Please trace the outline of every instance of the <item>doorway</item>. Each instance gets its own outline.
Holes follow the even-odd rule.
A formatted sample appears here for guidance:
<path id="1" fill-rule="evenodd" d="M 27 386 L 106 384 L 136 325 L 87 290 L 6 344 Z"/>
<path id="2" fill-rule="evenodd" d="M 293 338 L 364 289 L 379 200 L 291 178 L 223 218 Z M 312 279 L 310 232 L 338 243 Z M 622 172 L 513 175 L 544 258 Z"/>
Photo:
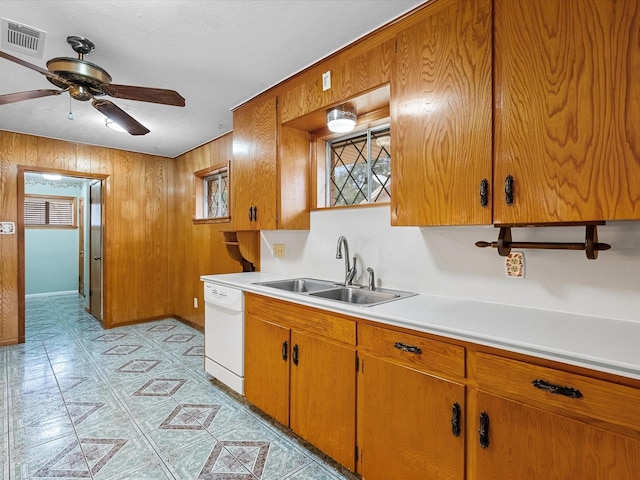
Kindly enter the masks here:
<path id="1" fill-rule="evenodd" d="M 54 174 L 62 177 L 60 183 L 83 183 L 82 193 L 78 195 L 78 205 L 83 204 L 84 208 L 76 209 L 78 230 L 77 253 L 72 262 L 78 269 L 77 282 L 69 291 L 76 288 L 79 294 L 89 294 L 84 308 L 104 325 L 104 288 L 102 258 L 104 257 L 103 241 L 104 237 L 104 185 L 108 178 L 108 175 L 18 166 L 18 220 L 17 224 L 18 242 L 18 280 L 19 306 L 18 331 L 20 344 L 25 341 L 25 300 L 27 292 L 27 264 L 33 265 L 33 262 L 27 262 L 25 250 L 26 244 L 24 210 L 25 192 L 27 188 L 27 179 L 42 178 L 42 174 Z M 30 278 L 34 278 L 30 267 Z"/>

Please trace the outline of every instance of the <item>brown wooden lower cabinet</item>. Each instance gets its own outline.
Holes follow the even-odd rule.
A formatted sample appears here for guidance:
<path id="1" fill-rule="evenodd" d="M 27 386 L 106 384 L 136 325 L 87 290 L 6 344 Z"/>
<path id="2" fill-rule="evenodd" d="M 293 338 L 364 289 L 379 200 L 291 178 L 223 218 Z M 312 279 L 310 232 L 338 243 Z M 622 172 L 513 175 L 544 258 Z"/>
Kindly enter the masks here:
<path id="1" fill-rule="evenodd" d="M 365 480 L 409 479 L 458 480 L 464 478 L 465 436 L 462 426 L 462 416 L 465 409 L 465 386 L 369 355 L 360 355 L 361 369 L 359 377 L 359 408 L 358 413 L 360 425 L 358 443 L 360 454 L 359 472 Z"/>
<path id="2" fill-rule="evenodd" d="M 640 382 L 396 327 L 379 324 L 263 296 L 245 294 L 245 393 L 248 400 L 351 470 L 360 474 L 364 480 L 552 480 L 637 480 L 640 476 Z"/>
<path id="3" fill-rule="evenodd" d="M 291 429 L 339 462 L 351 470 L 355 469 L 354 447 L 355 443 L 356 391 L 355 348 L 332 343 L 311 335 L 292 331 L 292 348 L 297 350 L 296 357 L 292 357 L 291 372 L 290 415 L 290 425 Z"/>
<path id="4" fill-rule="evenodd" d="M 330 314 L 259 296 L 247 294 L 245 300 L 245 393 L 247 400 L 292 430 L 349 469 L 355 470 L 356 404 L 356 370 L 355 321 L 338 318 Z"/>
<path id="5" fill-rule="evenodd" d="M 284 425 L 289 425 L 289 403 L 290 375 L 289 359 L 290 329 L 277 324 L 265 321 L 250 315 L 246 315 L 245 322 L 245 396 L 251 403 Z"/>
<path id="6" fill-rule="evenodd" d="M 484 412 L 489 420 L 487 431 L 488 444 L 485 449 L 475 444 L 475 479 L 533 480 L 548 479 L 611 480 L 637 480 L 640 475 L 640 440 L 630 438 L 578 421 L 534 407 L 479 391 L 477 401 L 479 414 Z M 479 416 L 473 423 L 476 431 L 480 430 Z"/>
<path id="7" fill-rule="evenodd" d="M 478 432 L 469 443 L 475 463 L 474 478 L 479 480 L 495 478 L 525 480 L 554 479 L 607 480 L 630 480 L 640 478 L 640 393 L 638 389 L 574 373 L 484 353 L 477 353 L 476 376 L 478 386 L 474 419 L 469 421 L 475 432 L 481 431 L 485 434 L 482 443 Z"/>

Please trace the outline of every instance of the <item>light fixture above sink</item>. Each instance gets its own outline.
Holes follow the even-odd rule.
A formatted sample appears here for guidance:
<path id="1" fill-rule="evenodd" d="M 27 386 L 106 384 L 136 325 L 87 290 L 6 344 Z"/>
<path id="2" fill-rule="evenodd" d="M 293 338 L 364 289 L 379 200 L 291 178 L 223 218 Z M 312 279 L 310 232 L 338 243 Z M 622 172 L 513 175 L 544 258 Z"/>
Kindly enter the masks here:
<path id="1" fill-rule="evenodd" d="M 355 129 L 357 117 L 355 107 L 350 103 L 345 103 L 329 109 L 327 111 L 327 126 L 331 132 L 340 133 L 347 133 Z"/>

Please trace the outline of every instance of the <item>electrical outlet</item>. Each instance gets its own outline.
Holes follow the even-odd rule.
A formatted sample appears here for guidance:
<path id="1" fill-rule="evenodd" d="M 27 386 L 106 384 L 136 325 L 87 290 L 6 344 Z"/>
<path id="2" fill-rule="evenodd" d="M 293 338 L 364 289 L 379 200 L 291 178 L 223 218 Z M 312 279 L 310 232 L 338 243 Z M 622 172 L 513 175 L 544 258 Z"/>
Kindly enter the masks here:
<path id="1" fill-rule="evenodd" d="M 194 308 L 198 308 L 198 299 L 199 298 L 195 297 L 193 299 L 193 306 Z"/>
<path id="2" fill-rule="evenodd" d="M 323 91 L 329 90 L 331 87 L 331 71 L 326 72 L 322 74 L 322 79 Z"/>
<path id="3" fill-rule="evenodd" d="M 514 278 L 524 278 L 525 271 L 524 254 L 523 252 L 516 252 L 512 251 L 505 259 L 506 276 Z"/>
<path id="4" fill-rule="evenodd" d="M 285 245 L 283 244 L 274 244 L 273 247 L 273 251 L 274 257 L 283 258 L 285 257 Z"/>

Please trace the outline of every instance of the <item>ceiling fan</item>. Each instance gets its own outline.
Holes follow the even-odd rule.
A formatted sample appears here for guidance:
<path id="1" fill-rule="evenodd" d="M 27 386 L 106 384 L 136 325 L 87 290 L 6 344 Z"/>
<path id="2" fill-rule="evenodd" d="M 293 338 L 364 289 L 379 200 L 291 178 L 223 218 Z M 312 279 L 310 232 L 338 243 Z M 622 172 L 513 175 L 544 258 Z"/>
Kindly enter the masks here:
<path id="1" fill-rule="evenodd" d="M 116 98 L 185 107 L 185 100 L 180 94 L 172 90 L 115 84 L 111 83 L 112 78 L 107 71 L 97 65 L 84 60 L 84 56 L 94 50 L 95 46 L 90 40 L 77 36 L 68 36 L 67 41 L 74 51 L 78 53 L 78 58 L 59 57 L 53 58 L 47 62 L 47 70 L 1 51 L 0 56 L 8 60 L 45 75 L 50 82 L 63 90 L 44 89 L 0 95 L 0 105 L 18 102 L 31 99 L 49 96 L 58 95 L 67 91 L 74 100 L 85 101 L 92 100 L 92 106 L 120 126 L 131 135 L 145 135 L 151 131 L 110 101 L 99 97 L 106 95 Z"/>

